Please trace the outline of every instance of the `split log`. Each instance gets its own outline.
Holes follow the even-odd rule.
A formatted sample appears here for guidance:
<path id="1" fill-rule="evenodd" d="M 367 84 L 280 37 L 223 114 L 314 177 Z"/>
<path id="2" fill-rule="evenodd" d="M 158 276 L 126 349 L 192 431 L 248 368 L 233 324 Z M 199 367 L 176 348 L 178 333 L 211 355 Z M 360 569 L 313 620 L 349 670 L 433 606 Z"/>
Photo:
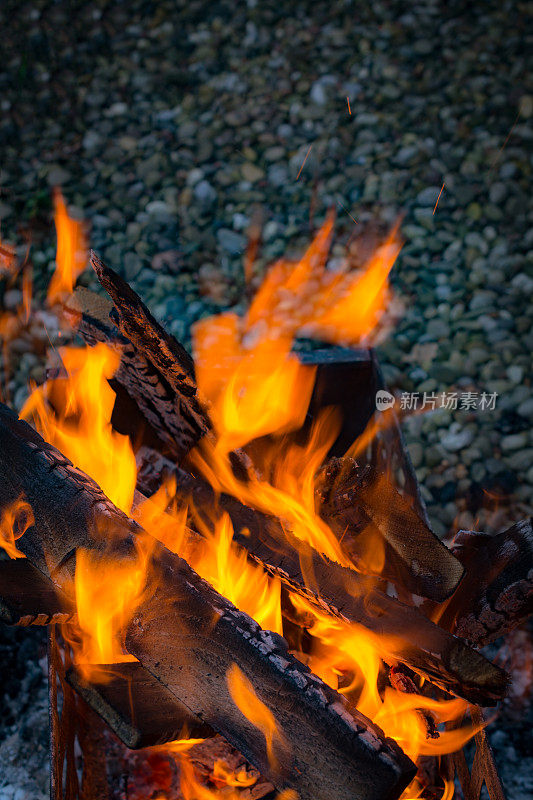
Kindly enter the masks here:
<path id="1" fill-rule="evenodd" d="M 414 510 L 406 498 L 401 495 L 384 475 L 380 474 L 370 467 L 360 469 L 352 458 L 334 459 L 327 462 L 319 476 L 317 494 L 320 504 L 322 516 L 340 536 L 349 531 L 349 550 L 356 563 L 364 549 L 371 545 L 377 530 L 385 546 L 383 569 L 381 575 L 411 592 L 436 601 L 442 601 L 449 597 L 457 587 L 464 573 L 464 567 L 430 529 Z"/>
<path id="2" fill-rule="evenodd" d="M 439 623 L 478 646 L 486 645 L 519 625 L 533 613 L 533 535 L 532 518 L 527 518 L 515 524 L 505 531 L 493 536 L 471 531 L 460 531 L 455 538 L 452 551 L 465 567 L 466 577 L 453 597 Z"/>
<path id="3" fill-rule="evenodd" d="M 106 679 L 99 682 L 94 679 L 87 681 L 74 666 L 67 671 L 66 680 L 95 712 L 102 718 L 128 749 L 137 749 L 173 741 L 179 738 L 204 738 L 215 735 L 213 731 L 198 718 L 145 669 L 138 661 L 96 666 L 97 674 L 102 673 Z"/>
<path id="4" fill-rule="evenodd" d="M 105 343 L 120 355 L 120 364 L 111 384 L 117 395 L 118 411 L 124 402 L 124 394 L 133 401 L 141 413 L 133 414 L 131 406 L 127 410 L 128 423 L 135 424 L 135 434 L 140 435 L 148 426 L 151 434 L 147 439 L 155 444 L 154 435 L 159 439 L 165 452 L 180 461 L 201 436 L 194 414 L 188 414 L 188 399 L 185 395 L 177 399 L 173 390 L 155 366 L 115 326 L 109 316 L 115 307 L 110 300 L 80 286 L 66 302 L 64 309 L 78 327 L 80 333 L 88 345 L 92 346 L 99 342 Z M 117 415 L 114 410 L 113 424 Z M 115 425 L 119 430 L 121 425 Z"/>
<path id="5" fill-rule="evenodd" d="M 183 346 L 160 326 L 137 295 L 122 278 L 99 259 L 94 252 L 91 252 L 91 263 L 103 287 L 115 303 L 110 316 L 122 333 L 134 347 L 136 353 L 143 356 L 157 374 L 157 379 L 153 385 L 166 387 L 165 400 L 170 405 L 164 418 L 174 427 L 179 426 L 179 440 L 185 449 L 191 447 L 206 434 L 210 427 L 208 418 L 199 400 L 194 374 L 194 365 L 192 359 Z"/>
<path id="6" fill-rule="evenodd" d="M 25 558 L 19 558 L 0 561 L 0 622 L 10 625 L 24 626 L 33 625 L 47 625 L 53 623 L 63 623 L 72 618 L 74 611 L 68 599 L 52 582 L 38 570 Z"/>
<path id="7" fill-rule="evenodd" d="M 135 539 L 154 545 L 149 565 L 147 591 L 126 633 L 127 649 L 198 718 L 223 735 L 279 789 L 293 788 L 302 800 L 396 800 L 417 770 L 395 742 L 385 738 L 382 732 L 290 654 L 283 638 L 264 630 L 210 587 L 183 560 L 152 539 L 106 499 L 99 487 L 4 406 L 0 406 L 0 508 L 23 495 L 32 508 L 35 522 L 16 543 L 35 566 L 61 586 L 72 578 L 78 546 L 108 553 L 109 542 L 113 542 L 113 558 L 130 558 L 135 551 Z M 264 733 L 243 715 L 230 695 L 226 675 L 236 663 L 261 702 L 283 731 L 283 747 L 274 744 L 277 762 L 270 762 Z"/>
<path id="8" fill-rule="evenodd" d="M 242 504 L 232 496 L 222 494 L 218 499 L 208 483 L 174 468 L 178 494 L 195 509 L 204 524 L 208 525 L 222 511 L 227 513 L 232 521 L 235 542 L 269 573 L 279 578 L 291 590 L 346 621 L 360 625 L 377 637 L 384 659 L 392 665 L 399 661 L 446 691 L 485 706 L 494 705 L 506 692 L 508 680 L 506 673 L 491 663 L 461 639 L 450 634 L 432 622 L 413 606 L 402 603 L 377 589 L 365 577 L 324 557 L 283 529 L 279 520 Z M 169 470 L 172 466 L 161 458 L 160 471 L 166 463 Z"/>

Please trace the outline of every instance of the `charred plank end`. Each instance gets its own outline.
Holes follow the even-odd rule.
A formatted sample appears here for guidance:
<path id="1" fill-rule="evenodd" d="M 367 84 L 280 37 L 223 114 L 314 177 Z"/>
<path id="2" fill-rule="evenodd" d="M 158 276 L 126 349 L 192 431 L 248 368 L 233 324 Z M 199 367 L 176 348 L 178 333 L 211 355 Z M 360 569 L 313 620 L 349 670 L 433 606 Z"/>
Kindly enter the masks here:
<path id="1" fill-rule="evenodd" d="M 210 428 L 209 420 L 199 400 L 194 374 L 194 365 L 191 357 L 180 343 L 163 329 L 129 285 L 113 270 L 107 266 L 91 251 L 91 263 L 103 287 L 108 293 L 113 301 L 115 308 L 112 315 L 120 330 L 127 338 L 138 352 L 148 360 L 174 394 L 174 411 L 180 419 L 184 427 L 191 432 L 191 446 L 208 432 Z"/>
<path id="2" fill-rule="evenodd" d="M 166 452 L 178 460 L 182 459 L 196 442 L 198 437 L 197 426 L 177 413 L 175 393 L 159 370 L 119 330 L 109 317 L 114 307 L 112 301 L 79 286 L 65 304 L 64 311 L 73 316 L 80 334 L 90 347 L 100 342 L 105 343 L 120 355 L 120 364 L 112 382 L 113 387 L 119 396 L 121 389 L 139 409 L 140 424 L 132 431 L 132 420 L 128 414 L 126 430 L 120 431 L 132 435 L 148 424 L 160 441 Z M 117 425 L 115 406 L 113 424 L 121 430 L 121 424 Z"/>
<path id="3" fill-rule="evenodd" d="M 25 558 L 0 561 L 0 622 L 10 625 L 24 626 L 33 625 L 46 625 L 52 623 L 62 623 L 71 619 L 75 611 L 67 597 L 54 585 L 52 581 L 38 570 Z"/>
<path id="4" fill-rule="evenodd" d="M 136 749 L 169 742 L 181 738 L 206 738 L 214 735 L 213 731 L 194 715 L 138 662 L 128 662 L 116 664 L 97 665 L 97 671 L 106 677 L 102 682 L 87 682 L 74 666 L 66 672 L 66 680 L 95 712 L 100 716 L 128 749 Z"/>
<path id="5" fill-rule="evenodd" d="M 370 526 L 381 535 L 386 548 L 383 577 L 392 580 L 408 591 L 439 602 L 448 598 L 457 587 L 464 573 L 464 567 L 429 528 L 403 496 L 395 489 L 386 476 L 369 467 L 361 470 L 352 458 L 334 458 L 326 463 L 319 477 L 317 495 L 322 517 L 341 534 L 350 529 L 361 532 L 360 536 L 350 536 L 351 546 L 357 559 L 361 546 L 366 548 L 365 527 Z"/>
<path id="6" fill-rule="evenodd" d="M 466 578 L 452 599 L 441 624 L 448 626 L 457 634 L 479 646 L 485 645 L 512 630 L 527 619 L 533 612 L 533 529 L 531 517 L 518 522 L 505 531 L 493 536 L 477 532 L 461 531 L 456 536 L 452 550 L 466 568 Z"/>
<path id="7" fill-rule="evenodd" d="M 126 635 L 126 648 L 194 713 L 227 739 L 279 789 L 294 788 L 302 800 L 321 800 L 362 798 L 366 800 L 398 797 L 414 775 L 414 765 L 393 741 L 384 738 L 383 733 L 356 710 L 349 708 L 344 698 L 325 684 L 289 653 L 287 643 L 278 635 L 261 629 L 250 617 L 239 611 L 196 576 L 187 564 L 169 553 L 163 553 L 157 562 L 156 588 L 137 611 Z M 276 765 L 269 762 L 264 735 L 237 707 L 229 692 L 226 675 L 235 663 L 251 683 L 258 698 L 274 715 L 281 734 L 279 746 L 275 744 Z"/>

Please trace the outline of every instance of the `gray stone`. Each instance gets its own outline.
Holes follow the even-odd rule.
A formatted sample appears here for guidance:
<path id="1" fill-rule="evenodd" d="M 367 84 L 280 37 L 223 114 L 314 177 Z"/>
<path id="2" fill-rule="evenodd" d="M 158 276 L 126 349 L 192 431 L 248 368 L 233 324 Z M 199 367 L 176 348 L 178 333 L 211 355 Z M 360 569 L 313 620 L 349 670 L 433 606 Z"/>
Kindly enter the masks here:
<path id="1" fill-rule="evenodd" d="M 226 228 L 220 228 L 217 232 L 217 237 L 220 247 L 227 252 L 234 254 L 241 253 L 244 251 L 246 244 L 246 240 L 244 236 L 236 232 Z"/>
<path id="2" fill-rule="evenodd" d="M 420 206 L 430 206 L 434 208 L 436 202 L 440 191 L 442 186 L 431 186 L 424 189 L 417 195 L 416 199 L 416 203 Z"/>
<path id="3" fill-rule="evenodd" d="M 441 445 L 449 452 L 455 452 L 469 446 L 473 439 L 473 434 L 471 430 L 467 428 L 461 429 L 459 423 L 452 423 L 449 430 L 440 440 Z"/>
<path id="4" fill-rule="evenodd" d="M 205 207 L 209 207 L 215 203 L 217 199 L 217 195 L 216 191 L 210 183 L 206 180 L 201 180 L 195 185 L 193 193 L 197 201 Z"/>

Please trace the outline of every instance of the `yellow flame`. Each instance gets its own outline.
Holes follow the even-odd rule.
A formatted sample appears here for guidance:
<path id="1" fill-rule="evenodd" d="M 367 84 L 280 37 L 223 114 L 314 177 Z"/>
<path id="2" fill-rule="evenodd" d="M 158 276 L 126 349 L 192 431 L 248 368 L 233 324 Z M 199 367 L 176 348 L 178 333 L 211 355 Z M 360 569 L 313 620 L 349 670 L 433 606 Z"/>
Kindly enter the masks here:
<path id="1" fill-rule="evenodd" d="M 67 295 L 72 293 L 76 280 L 84 270 L 87 264 L 87 245 L 82 224 L 69 217 L 65 203 L 60 191 L 56 190 L 54 194 L 55 216 L 55 222 L 57 237 L 56 268 L 50 283 L 48 293 L 48 301 L 52 304 L 61 300 Z"/>
<path id="2" fill-rule="evenodd" d="M 33 415 L 38 428 L 46 440 L 55 446 L 77 466 L 95 480 L 113 503 L 126 513 L 130 512 L 132 504 L 137 472 L 134 454 L 129 439 L 113 430 L 110 421 L 115 399 L 115 395 L 108 382 L 118 367 L 120 358 L 118 354 L 105 344 L 98 344 L 90 348 L 62 348 L 59 352 L 68 376 L 55 379 L 34 390 L 21 411 L 21 416 L 27 418 Z M 57 414 L 52 413 L 51 408 L 56 408 Z"/>
<path id="3" fill-rule="evenodd" d="M 278 760 L 274 749 L 278 747 L 286 750 L 288 746 L 286 739 L 270 709 L 259 699 L 251 683 L 235 663 L 228 669 L 226 677 L 232 699 L 241 712 L 265 737 L 267 756 L 270 766 L 276 770 L 278 766 Z"/>
<path id="4" fill-rule="evenodd" d="M 11 559 L 23 558 L 27 557 L 16 547 L 16 542 L 34 523 L 34 516 L 30 505 L 23 498 L 19 498 L 1 511 L 0 516 L 0 548 L 4 549 Z"/>

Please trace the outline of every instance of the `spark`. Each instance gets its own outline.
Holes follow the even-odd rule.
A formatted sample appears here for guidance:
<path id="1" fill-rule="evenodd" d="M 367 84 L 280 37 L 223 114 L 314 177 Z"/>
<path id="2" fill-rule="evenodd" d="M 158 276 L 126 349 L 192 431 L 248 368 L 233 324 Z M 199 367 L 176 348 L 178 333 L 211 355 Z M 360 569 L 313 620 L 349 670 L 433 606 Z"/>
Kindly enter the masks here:
<path id="1" fill-rule="evenodd" d="M 348 107 L 349 115 L 351 115 L 351 111 L 349 98 L 347 95 L 346 100 L 347 98 L 347 103 Z"/>
<path id="2" fill-rule="evenodd" d="M 521 110 L 519 109 L 513 124 L 503 144 L 496 155 L 492 163 L 490 169 L 490 173 L 493 170 L 503 150 L 506 146 L 517 124 L 521 114 Z"/>
<path id="3" fill-rule="evenodd" d="M 435 214 L 439 201 L 445 185 L 444 181 L 443 183 L 436 201 L 433 211 L 433 215 Z"/>
<path id="4" fill-rule="evenodd" d="M 312 145 L 311 143 L 307 152 L 303 162 L 298 173 L 296 181 L 297 180 L 298 180 L 311 150 L 312 149 Z"/>
<path id="5" fill-rule="evenodd" d="M 356 225 L 358 224 L 357 220 L 355 220 L 355 219 L 340 201 L 338 201 L 338 202 L 342 209 L 343 209 Z"/>

